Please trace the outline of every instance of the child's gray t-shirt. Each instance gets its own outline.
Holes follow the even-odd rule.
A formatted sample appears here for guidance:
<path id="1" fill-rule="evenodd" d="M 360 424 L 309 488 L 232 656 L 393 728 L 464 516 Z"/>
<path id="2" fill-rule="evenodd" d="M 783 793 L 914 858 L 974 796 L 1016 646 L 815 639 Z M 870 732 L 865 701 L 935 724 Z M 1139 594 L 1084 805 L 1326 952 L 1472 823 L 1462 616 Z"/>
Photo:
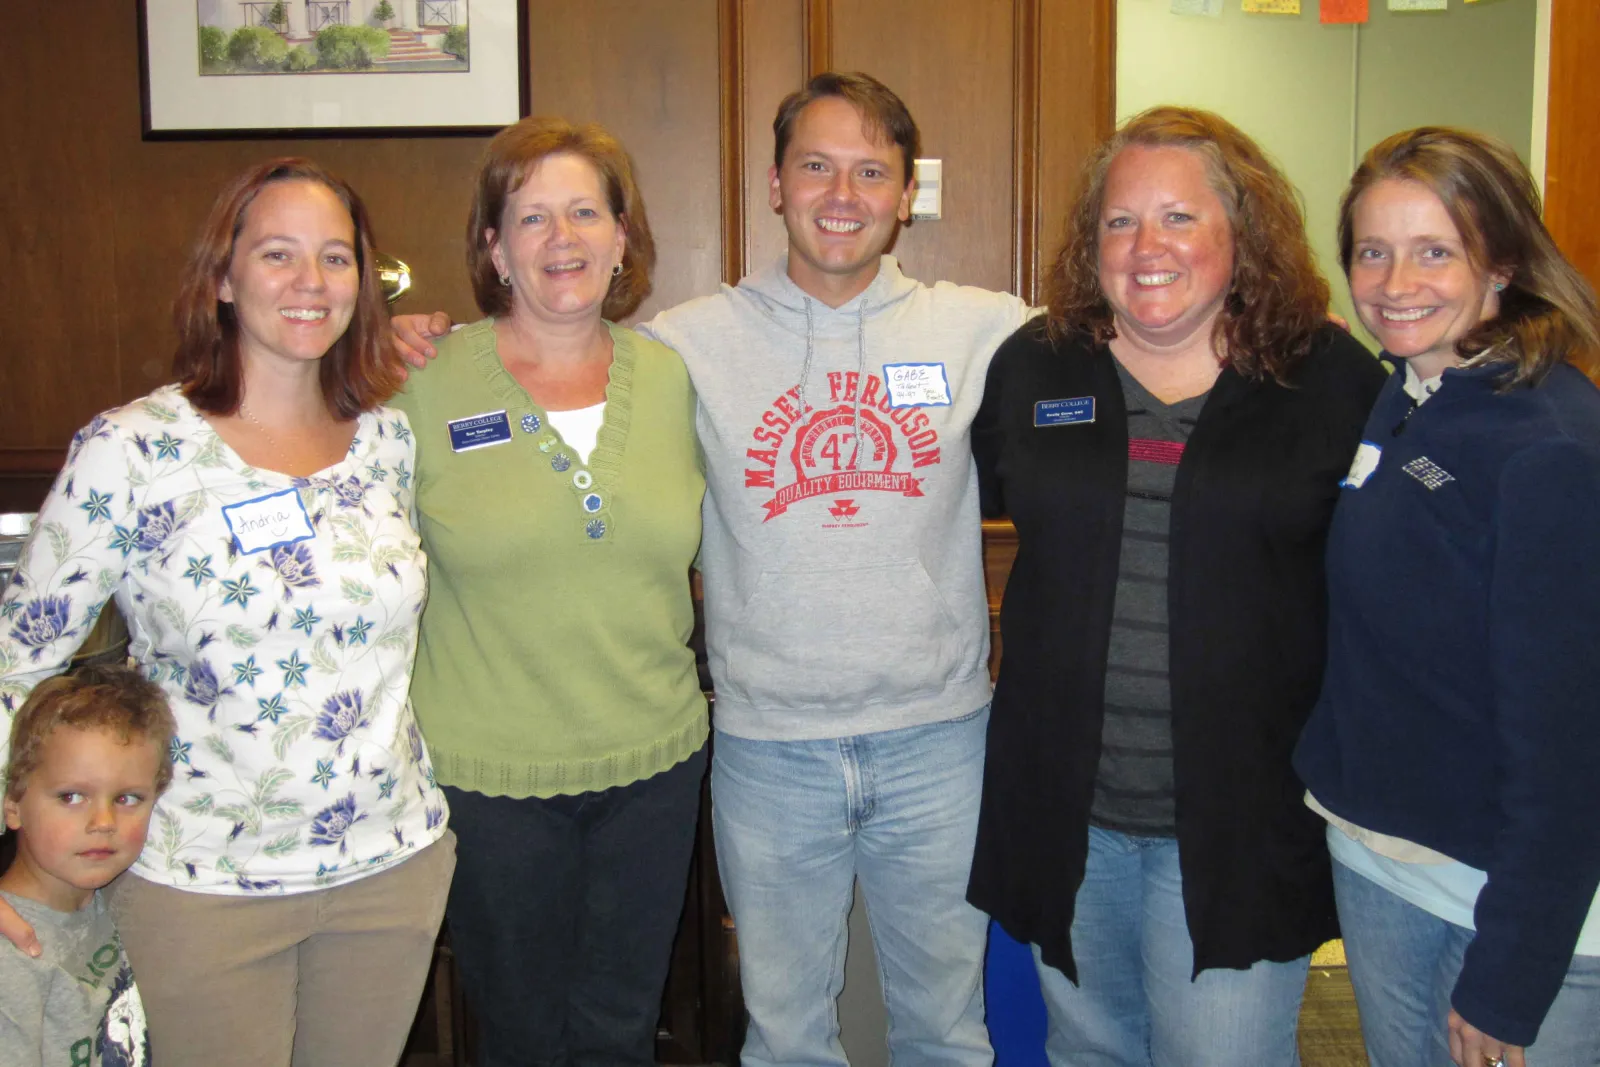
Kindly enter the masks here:
<path id="1" fill-rule="evenodd" d="M 0 896 L 33 926 L 44 953 L 34 960 L 0 937 L 0 1067 L 148 1067 L 150 1062 L 144 1013 L 125 952 L 104 899 L 98 891 L 87 908 L 67 914 L 27 898 L 0 891 Z"/>

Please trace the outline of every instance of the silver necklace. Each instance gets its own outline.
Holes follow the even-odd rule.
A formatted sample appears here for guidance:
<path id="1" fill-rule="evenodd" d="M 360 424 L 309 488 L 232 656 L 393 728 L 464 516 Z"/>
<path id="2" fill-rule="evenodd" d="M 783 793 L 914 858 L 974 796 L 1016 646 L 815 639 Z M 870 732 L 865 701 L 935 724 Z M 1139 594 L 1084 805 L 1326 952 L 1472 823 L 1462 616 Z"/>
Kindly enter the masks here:
<path id="1" fill-rule="evenodd" d="M 240 414 L 257 428 L 265 438 L 280 461 L 287 462 L 288 458 L 265 425 L 250 412 L 241 401 L 239 408 Z"/>

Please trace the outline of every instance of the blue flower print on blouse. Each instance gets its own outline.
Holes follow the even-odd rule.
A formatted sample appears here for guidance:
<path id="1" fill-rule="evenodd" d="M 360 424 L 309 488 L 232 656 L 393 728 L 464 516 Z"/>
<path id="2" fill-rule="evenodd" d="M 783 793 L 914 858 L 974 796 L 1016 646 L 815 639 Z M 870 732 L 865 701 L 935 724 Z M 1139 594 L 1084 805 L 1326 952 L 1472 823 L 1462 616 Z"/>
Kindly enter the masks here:
<path id="1" fill-rule="evenodd" d="M 346 850 L 345 836 L 356 823 L 366 818 L 365 812 L 358 815 L 354 794 L 352 793 L 319 812 L 312 821 L 309 840 L 312 845 L 337 846 L 342 855 Z"/>
<path id="2" fill-rule="evenodd" d="M 320 587 L 321 583 L 316 571 L 310 548 L 304 541 L 295 544 L 278 546 L 271 549 L 270 562 L 272 568 L 283 583 L 285 600 L 291 599 L 294 589 L 306 589 Z"/>
<path id="3" fill-rule="evenodd" d="M 167 387 L 95 420 L 76 437 L 68 465 L 34 523 L 34 534 L 0 602 L 0 763 L 7 723 L 34 684 L 67 667 L 73 649 L 113 593 L 136 636 L 143 673 L 166 692 L 180 727 L 169 752 L 178 774 L 159 802 L 136 871 L 156 883 L 220 894 L 295 892 L 333 885 L 396 859 L 439 836 L 444 805 L 405 694 L 425 585 L 425 559 L 411 521 L 412 494 L 399 473 L 415 470 L 414 446 L 397 441 L 406 416 L 385 410 L 360 414 L 348 457 L 313 478 L 292 478 L 253 467 L 235 453 L 176 389 Z M 296 492 L 311 526 L 305 539 L 246 554 L 232 536 L 226 509 L 288 490 Z"/>
<path id="4" fill-rule="evenodd" d="M 214 671 L 208 662 L 201 660 L 191 666 L 183 682 L 183 691 L 186 698 L 193 703 L 208 709 L 208 719 L 215 719 L 215 706 L 222 691 Z"/>
<path id="5" fill-rule="evenodd" d="M 68 624 L 71 613 L 71 597 L 66 595 L 54 596 L 48 595 L 27 602 L 15 620 L 11 635 L 15 640 L 33 649 L 32 658 L 38 659 L 41 649 L 68 632 Z"/>
<path id="6" fill-rule="evenodd" d="M 342 755 L 345 740 L 355 731 L 370 725 L 364 710 L 362 692 L 354 690 L 337 692 L 325 702 L 322 711 L 318 714 L 315 736 L 321 739 L 337 742 L 336 753 Z"/>
<path id="7" fill-rule="evenodd" d="M 330 482 L 340 508 L 355 508 L 361 506 L 368 487 L 360 481 L 356 475 L 352 474 L 346 480 L 335 479 Z"/>
<path id="8" fill-rule="evenodd" d="M 141 551 L 152 552 L 160 548 L 182 525 L 177 519 L 174 506 L 170 500 L 157 505 L 141 508 L 138 513 L 137 522 L 133 535 L 133 547 Z"/>

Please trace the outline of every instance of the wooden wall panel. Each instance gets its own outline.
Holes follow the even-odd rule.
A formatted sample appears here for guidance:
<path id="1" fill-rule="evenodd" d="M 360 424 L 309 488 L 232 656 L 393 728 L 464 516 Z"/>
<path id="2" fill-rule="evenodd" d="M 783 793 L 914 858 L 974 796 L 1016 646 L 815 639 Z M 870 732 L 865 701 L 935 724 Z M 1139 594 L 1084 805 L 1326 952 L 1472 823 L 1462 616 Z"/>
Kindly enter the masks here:
<path id="1" fill-rule="evenodd" d="M 914 222 L 903 230 L 893 250 L 911 275 L 929 283 L 941 279 L 1001 290 L 1012 288 L 1013 176 L 1013 52 L 1014 6 L 1012 0 L 834 0 L 831 6 L 832 58 L 834 69 L 869 71 L 904 99 L 921 128 L 923 156 L 943 159 L 944 217 L 936 221 Z"/>
<path id="2" fill-rule="evenodd" d="M 1553 0 L 1550 39 L 1550 73 L 1546 173 L 1546 222 L 1565 254 L 1584 272 L 1592 284 L 1600 288 L 1600 154 L 1600 140 L 1593 131 L 1594 116 L 1600 109 L 1600 70 L 1593 58 L 1600 50 L 1600 5 L 1591 0 Z"/>
<path id="3" fill-rule="evenodd" d="M 577 121 L 599 121 L 624 141 L 635 161 L 658 251 L 654 293 L 637 314 L 639 318 L 714 289 L 720 279 L 722 258 L 719 156 L 718 5 L 715 0 L 676 0 L 642 3 L 637 0 L 590 0 L 577 4 L 530 0 L 530 61 L 533 113 L 556 113 Z"/>
<path id="4" fill-rule="evenodd" d="M 1038 206 L 1038 279 L 1042 280 L 1060 247 L 1073 188 L 1082 163 L 1097 144 L 1113 131 L 1115 112 L 1115 7 L 1112 0 L 1039 0 L 1039 146 L 1037 186 Z M 1037 303 L 1043 296 L 1038 290 L 1019 294 Z"/>
<path id="5" fill-rule="evenodd" d="M 781 217 L 769 207 L 769 171 L 773 163 L 772 118 L 785 95 L 801 87 L 809 75 L 806 66 L 806 8 L 816 0 L 794 0 L 785 4 L 766 0 L 733 0 L 744 7 L 744 66 L 745 104 L 743 122 L 745 141 L 744 163 L 746 212 L 745 259 L 747 273 L 775 261 L 786 249 L 787 241 Z"/>
<path id="6" fill-rule="evenodd" d="M 72 54 L 111 55 L 124 41 L 118 19 L 88 19 L 72 5 L 40 5 L 29 15 L 28 43 L 0 64 L 0 233 L 0 314 L 8 326 L 9 340 L 0 352 L 0 449 L 6 450 L 0 469 L 31 466 L 49 458 L 19 453 L 15 449 L 64 445 L 82 409 L 109 406 L 122 395 L 117 377 L 118 347 L 113 204 L 123 179 L 112 165 L 115 153 L 89 121 L 106 102 L 104 71 L 90 78 L 84 68 L 67 60 Z M 71 42 L 71 51 L 45 42 Z M 137 123 L 137 91 L 132 102 Z"/>

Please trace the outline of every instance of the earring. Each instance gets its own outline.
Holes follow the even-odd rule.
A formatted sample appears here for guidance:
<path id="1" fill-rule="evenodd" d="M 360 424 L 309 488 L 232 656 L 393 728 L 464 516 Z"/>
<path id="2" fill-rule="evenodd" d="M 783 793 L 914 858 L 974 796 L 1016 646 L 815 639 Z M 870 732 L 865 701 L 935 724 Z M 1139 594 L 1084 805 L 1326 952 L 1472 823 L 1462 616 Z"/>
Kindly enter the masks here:
<path id="1" fill-rule="evenodd" d="M 510 287 L 511 278 L 509 274 L 499 274 L 499 283 L 504 287 Z"/>
<path id="2" fill-rule="evenodd" d="M 623 265 L 619 262 L 613 266 L 611 273 L 614 278 L 620 276 L 623 271 Z"/>
<path id="3" fill-rule="evenodd" d="M 1507 288 L 1506 283 L 1502 282 L 1495 282 L 1492 289 L 1496 292 L 1502 292 Z"/>

